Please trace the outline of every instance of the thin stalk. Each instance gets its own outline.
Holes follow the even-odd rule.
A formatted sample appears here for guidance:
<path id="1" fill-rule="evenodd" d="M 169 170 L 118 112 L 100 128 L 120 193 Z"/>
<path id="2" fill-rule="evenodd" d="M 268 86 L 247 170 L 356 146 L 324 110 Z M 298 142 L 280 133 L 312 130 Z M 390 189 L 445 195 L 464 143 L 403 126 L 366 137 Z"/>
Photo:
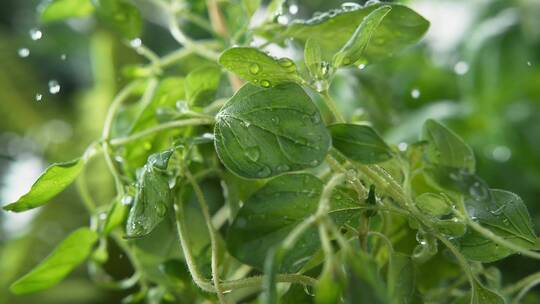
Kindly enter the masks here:
<path id="1" fill-rule="evenodd" d="M 327 90 L 320 92 L 320 94 L 325 102 L 326 105 L 333 115 L 336 122 L 340 123 L 344 123 L 346 121 L 345 120 L 341 113 L 337 108 L 335 102 Z"/>
<path id="2" fill-rule="evenodd" d="M 540 271 L 526 277 L 515 283 L 511 285 L 506 287 L 503 289 L 503 293 L 509 295 L 514 293 L 524 288 L 532 283 L 537 281 L 540 280 Z"/>
<path id="3" fill-rule="evenodd" d="M 192 119 L 187 119 L 167 122 L 131 135 L 124 137 L 112 139 L 110 142 L 110 146 L 117 146 L 125 144 L 156 133 L 170 129 L 188 126 L 207 125 L 214 123 L 214 119 L 206 118 L 194 118 Z"/>
<path id="4" fill-rule="evenodd" d="M 217 237 L 217 232 L 214 227 L 212 223 L 212 219 L 210 213 L 209 208 L 203 193 L 197 182 L 186 167 L 185 174 L 186 178 L 192 186 L 198 201 L 204 217 L 207 228 L 209 231 L 211 246 L 212 255 L 211 262 L 212 273 L 212 277 L 216 292 L 218 296 L 220 303 L 224 304 L 227 303 L 222 289 L 220 284 L 219 273 L 219 257 Z"/>
<path id="5" fill-rule="evenodd" d="M 474 290 L 475 279 L 474 275 L 471 270 L 471 268 L 469 264 L 465 258 L 459 251 L 450 241 L 443 237 L 439 235 L 435 235 L 453 254 L 456 258 L 461 267 L 467 276 L 468 279 L 471 287 L 471 290 Z"/>
<path id="6" fill-rule="evenodd" d="M 183 33 L 178 24 L 175 16 L 171 15 L 169 18 L 169 30 L 171 34 L 175 40 L 186 48 L 191 50 L 196 53 L 212 61 L 217 61 L 219 55 L 213 51 L 205 48 L 198 44 L 194 42 L 187 36 Z"/>

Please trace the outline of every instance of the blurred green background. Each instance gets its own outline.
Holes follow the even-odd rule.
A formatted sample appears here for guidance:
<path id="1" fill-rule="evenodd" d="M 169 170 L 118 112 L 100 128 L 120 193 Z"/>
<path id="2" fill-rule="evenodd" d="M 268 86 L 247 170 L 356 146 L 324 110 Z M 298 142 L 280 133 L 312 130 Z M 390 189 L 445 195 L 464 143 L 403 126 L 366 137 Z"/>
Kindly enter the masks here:
<path id="1" fill-rule="evenodd" d="M 519 194 L 528 206 L 538 231 L 540 224 L 540 67 L 540 0 L 412 0 L 403 2 L 411 6 L 431 22 L 431 28 L 420 44 L 390 59 L 340 73 L 331 90 L 350 119 L 369 118 L 389 142 L 403 146 L 417 139 L 423 122 L 427 117 L 444 120 L 473 147 L 477 156 L 480 174 L 491 187 L 505 189 Z M 43 169 L 51 162 L 68 160 L 79 156 L 88 144 L 98 137 L 107 106 L 120 85 L 126 81 L 121 70 L 125 65 L 144 61 L 121 38 L 101 27 L 92 19 L 75 20 L 64 23 L 41 26 L 36 18 L 41 2 L 33 0 L 2 0 L 0 7 L 0 202 L 5 203 L 15 200 L 27 190 Z M 52 250 L 55 245 L 76 227 L 88 225 L 88 218 L 74 186 L 43 208 L 20 214 L 0 212 L 0 303 L 117 303 L 131 291 L 110 291 L 91 282 L 85 267 L 81 267 L 56 287 L 36 295 L 17 297 L 10 295 L 7 288 L 14 279 L 30 269 Z M 177 46 L 151 10 L 146 10 L 148 0 L 136 0 L 135 4 L 142 10 L 146 20 L 142 41 L 160 56 L 174 50 Z M 497 263 L 507 283 L 540 269 L 538 262 L 515 255 Z M 86 176 L 96 199 L 108 202 L 112 196 L 112 183 L 101 162 L 95 161 Z M 287 2 L 289 19 L 310 17 L 314 12 L 336 7 L 345 1 L 306 0 Z M 126 257 L 118 255 L 115 259 L 117 273 L 130 274 Z M 201 17 L 207 18 L 203 1 L 189 0 L 190 4 Z M 185 28 L 193 36 L 202 35 L 188 23 Z M 294 57 L 295 49 L 286 49 L 289 54 Z M 228 0 L 231 5 L 240 1 Z"/>

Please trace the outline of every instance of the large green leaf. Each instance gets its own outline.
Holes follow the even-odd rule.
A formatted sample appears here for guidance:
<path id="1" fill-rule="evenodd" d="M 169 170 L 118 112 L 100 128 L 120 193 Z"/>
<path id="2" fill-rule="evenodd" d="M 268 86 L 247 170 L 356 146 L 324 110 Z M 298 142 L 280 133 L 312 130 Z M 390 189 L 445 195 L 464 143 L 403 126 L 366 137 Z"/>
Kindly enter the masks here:
<path id="1" fill-rule="evenodd" d="M 153 154 L 148 158 L 148 162 L 141 170 L 138 175 L 137 193 L 127 219 L 126 236 L 131 238 L 140 237 L 147 235 L 164 219 L 172 201 L 172 195 L 169 186 L 169 177 L 162 171 L 166 169 L 168 161 L 172 153 L 172 149 L 164 152 Z"/>
<path id="2" fill-rule="evenodd" d="M 371 164 L 385 161 L 392 158 L 392 152 L 390 148 L 374 130 L 370 127 L 365 125 L 347 124 L 335 124 L 328 127 L 331 133 L 332 137 L 333 146 L 347 157 L 355 161 L 366 164 Z"/>
<path id="3" fill-rule="evenodd" d="M 62 241 L 55 250 L 36 267 L 24 276 L 11 285 L 10 289 L 13 293 L 20 294 L 35 292 L 47 289 L 57 284 L 75 268 L 85 260 L 91 252 L 92 248 L 98 237 L 95 232 L 85 227 L 72 232 L 66 239 Z"/>
<path id="4" fill-rule="evenodd" d="M 94 7 L 91 0 L 55 0 L 51 2 L 48 2 L 44 8 L 41 12 L 40 19 L 43 22 L 51 22 L 63 20 L 71 18 L 86 17 L 94 12 Z"/>
<path id="5" fill-rule="evenodd" d="M 429 27 L 429 22 L 408 7 L 397 4 L 378 4 L 354 7 L 349 6 L 331 10 L 308 20 L 296 20 L 288 25 L 274 25 L 258 29 L 259 33 L 271 39 L 279 41 L 288 38 L 295 38 L 303 42 L 312 37 L 321 47 L 325 60 L 330 61 L 332 57 L 350 38 L 366 16 L 376 9 L 382 6 L 391 6 L 392 10 L 387 15 L 373 34 L 370 42 L 363 52 L 363 57 L 370 61 L 380 59 L 394 54 L 405 47 L 415 43 L 422 37 Z"/>
<path id="6" fill-rule="evenodd" d="M 385 5 L 374 10 L 365 17 L 348 41 L 333 58 L 333 67 L 339 67 L 353 64 L 361 58 L 371 39 L 382 21 L 391 10 L 391 6 Z"/>
<path id="7" fill-rule="evenodd" d="M 428 140 L 428 158 L 430 162 L 437 165 L 446 167 L 464 169 L 471 173 L 475 172 L 475 159 L 472 150 L 459 136 L 449 129 L 436 121 L 430 119 L 425 122 L 423 130 L 423 139 Z"/>
<path id="8" fill-rule="evenodd" d="M 297 72 L 296 64 L 288 58 L 277 59 L 255 48 L 245 47 L 235 47 L 226 50 L 222 53 L 219 59 L 219 63 L 228 70 L 238 75 L 242 78 L 252 83 L 266 88 L 275 86 L 287 82 L 299 82 L 301 79 Z"/>
<path id="9" fill-rule="evenodd" d="M 486 228 L 490 230 L 496 235 L 523 247 L 529 249 L 534 247 L 537 240 L 531 219 L 526 207 L 520 197 L 510 192 L 492 189 L 490 191 L 491 195 L 481 200 L 472 198 L 466 201 L 466 207 L 470 217 Z M 465 235 L 457 240 L 460 247 L 460 251 L 468 258 L 472 260 L 484 262 L 492 262 L 503 258 L 515 252 L 514 251 L 499 245 L 484 237 L 470 228 Z"/>
<path id="10" fill-rule="evenodd" d="M 229 229 L 226 242 L 230 253 L 243 263 L 262 269 L 268 252 L 274 247 L 280 244 L 295 227 L 309 216 L 315 213 L 318 206 L 323 186 L 322 182 L 315 176 L 305 173 L 278 176 L 271 180 L 261 189 L 246 201 Z M 294 248 L 285 253 L 278 268 L 280 272 L 297 272 L 320 247 L 319 238 L 316 227 L 312 227 L 300 237 Z M 350 208 L 355 206 L 355 202 L 348 196 L 339 190 L 334 190 L 331 202 L 331 209 L 330 214 L 339 227 L 359 214 Z"/>
<path id="11" fill-rule="evenodd" d="M 261 88 L 246 83 L 225 105 L 216 117 L 215 134 L 215 144 L 218 155 L 225 166 L 230 170 L 240 176 L 248 178 L 265 178 L 289 171 L 299 170 L 319 165 L 329 150 L 331 139 L 318 111 L 309 97 L 300 86 L 291 83 L 268 89 Z"/>
<path id="12" fill-rule="evenodd" d="M 29 192 L 24 195 L 15 202 L 4 206 L 3 209 L 9 211 L 20 212 L 35 208 L 43 205 L 62 191 L 74 181 L 81 172 L 84 166 L 84 161 L 80 159 L 76 159 L 71 161 L 62 163 L 56 163 L 48 167 L 32 186 Z"/>
<path id="13" fill-rule="evenodd" d="M 143 23 L 141 14 L 137 8 L 127 0 L 94 0 L 93 2 L 96 8 L 97 15 L 106 25 L 126 38 L 131 39 L 138 37 L 141 32 Z"/>

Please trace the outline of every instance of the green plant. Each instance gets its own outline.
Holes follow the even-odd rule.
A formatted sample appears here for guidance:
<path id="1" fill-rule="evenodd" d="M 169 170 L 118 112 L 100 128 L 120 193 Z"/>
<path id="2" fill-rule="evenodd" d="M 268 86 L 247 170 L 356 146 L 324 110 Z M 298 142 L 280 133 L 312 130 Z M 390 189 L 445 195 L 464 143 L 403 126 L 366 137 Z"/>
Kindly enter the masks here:
<path id="1" fill-rule="evenodd" d="M 210 23 L 193 15 L 184 1 L 152 1 L 168 18 L 169 31 L 183 48 L 161 58 L 138 40 L 143 21 L 138 9 L 126 0 L 59 0 L 49 3 L 41 13 L 42 22 L 50 22 L 94 14 L 103 25 L 121 34 L 150 64 L 125 68 L 131 80 L 111 103 L 101 136 L 79 159 L 50 166 L 26 195 L 3 208 L 17 213 L 43 205 L 77 179 L 94 158 L 103 156 L 114 178 L 117 194 L 108 204 L 94 202 L 82 178 L 78 180 L 82 196 L 91 218 L 91 225 L 73 232 L 38 266 L 11 286 L 13 293 L 29 293 L 49 288 L 64 278 L 74 268 L 87 259 L 92 279 L 109 287 L 127 289 L 137 284 L 139 289 L 124 302 L 194 302 L 206 300 L 222 302 L 347 303 L 504 303 L 512 299 L 517 302 L 539 279 L 538 272 L 510 286 L 503 286 L 496 267 L 485 265 L 516 253 L 539 259 L 538 242 L 525 205 L 516 194 L 490 188 L 475 172 L 475 159 L 471 149 L 453 132 L 433 119 L 426 122 L 421 140 L 401 149 L 386 143 L 366 120 L 363 124 L 347 123 L 328 91 L 337 70 L 374 63 L 420 40 L 430 24 L 408 7 L 396 4 L 369 3 L 365 6 L 347 4 L 308 20 L 282 24 L 274 22 L 284 1 L 272 1 L 266 9 L 269 19 L 254 29 L 246 22 L 260 6 L 259 1 L 207 1 Z M 111 280 L 104 268 L 112 242 L 126 253 L 135 271 L 131 277 L 121 281 Z M 267 44 L 283 44 L 288 38 L 304 50 L 304 59 L 275 58 L 263 51 Z M 193 40 L 180 29 L 177 18 L 193 19 L 214 36 L 210 41 Z M 198 64 L 183 76 L 171 67 L 191 60 Z M 250 48 L 254 35 L 266 38 L 265 45 Z M 444 265 L 442 271 L 429 273 L 432 264 Z M 415 247 L 405 240 L 416 237 Z"/>

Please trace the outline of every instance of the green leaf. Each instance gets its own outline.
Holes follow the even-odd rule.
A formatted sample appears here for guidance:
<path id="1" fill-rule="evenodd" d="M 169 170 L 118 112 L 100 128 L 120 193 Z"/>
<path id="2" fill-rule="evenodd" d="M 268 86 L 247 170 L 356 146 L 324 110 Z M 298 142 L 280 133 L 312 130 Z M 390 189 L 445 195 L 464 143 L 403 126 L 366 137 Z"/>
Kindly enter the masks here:
<path id="1" fill-rule="evenodd" d="M 107 235 L 114 229 L 119 226 L 123 224 L 127 214 L 128 208 L 129 207 L 119 200 L 115 200 L 108 211 L 107 214 L 103 229 L 103 233 Z"/>
<path id="2" fill-rule="evenodd" d="M 307 294 L 305 290 L 305 287 L 299 284 L 292 284 L 287 292 L 284 294 L 279 303 L 284 304 L 312 304 L 314 303 L 313 296 Z"/>
<path id="3" fill-rule="evenodd" d="M 330 136 L 322 121 L 319 111 L 314 105 L 309 97 L 300 86 L 291 83 L 268 89 L 264 89 L 248 84 L 244 86 L 230 99 L 216 116 L 215 135 L 215 144 L 218 155 L 225 166 L 231 171 L 240 176 L 247 178 L 265 178 L 286 172 L 304 169 L 317 166 L 322 162 L 330 147 Z"/>
<path id="4" fill-rule="evenodd" d="M 486 228 L 490 230 L 496 235 L 523 247 L 529 249 L 534 248 L 537 239 L 530 216 L 525 205 L 519 196 L 507 191 L 490 189 L 491 196 L 486 196 L 484 200 L 470 199 L 465 202 L 465 206 L 470 217 Z M 484 262 L 491 262 L 496 261 L 514 253 L 514 251 L 501 246 L 485 238 L 470 228 L 463 237 L 457 240 L 461 252 L 468 258 L 472 260 Z"/>
<path id="5" fill-rule="evenodd" d="M 371 39 L 384 18 L 392 9 L 390 5 L 385 5 L 379 7 L 368 14 L 359 25 L 345 45 L 341 49 L 333 58 L 333 66 L 336 68 L 353 64 L 361 58 Z"/>
<path id="6" fill-rule="evenodd" d="M 48 2 L 42 11 L 40 16 L 40 20 L 45 23 L 64 20 L 66 19 L 84 17 L 88 16 L 94 12 L 94 7 L 92 4 L 91 0 L 55 0 L 51 2 Z"/>
<path id="7" fill-rule="evenodd" d="M 96 12 L 100 20 L 101 20 L 114 31 L 129 39 L 133 39 L 139 36 L 141 32 L 143 23 L 141 14 L 137 8 L 129 2 L 125 0 L 94 0 L 93 3 L 96 8 Z"/>
<path id="8" fill-rule="evenodd" d="M 374 130 L 370 127 L 365 125 L 347 124 L 335 124 L 328 127 L 331 133 L 332 137 L 333 146 L 347 157 L 355 161 L 365 164 L 372 164 L 382 162 L 392 158 L 392 152 L 390 148 Z"/>
<path id="9" fill-rule="evenodd" d="M 166 169 L 169 158 L 172 154 L 172 149 L 164 152 L 152 154 L 148 159 L 147 163 L 141 170 L 138 175 L 138 180 L 137 191 L 133 205 L 129 212 L 126 229 L 126 236 L 130 238 L 142 237 L 149 234 L 164 219 L 172 201 L 172 195 L 169 186 L 169 179 L 166 173 L 162 171 Z"/>
<path id="10" fill-rule="evenodd" d="M 347 276 L 347 287 L 344 296 L 345 300 L 345 304 L 383 304 L 390 303 L 388 296 L 388 292 L 383 280 L 379 273 L 377 264 L 373 258 L 364 252 L 358 252 L 357 254 L 349 256 L 346 261 L 345 267 Z"/>
<path id="11" fill-rule="evenodd" d="M 57 246 L 55 250 L 36 267 L 24 276 L 11 285 L 10 290 L 16 294 L 23 294 L 45 290 L 57 284 L 68 275 L 71 271 L 85 260 L 91 252 L 92 248 L 98 237 L 95 232 L 85 227 L 77 230 L 73 232 Z"/>
<path id="12" fill-rule="evenodd" d="M 288 58 L 283 58 L 277 59 L 255 48 L 245 47 L 235 47 L 226 50 L 222 53 L 219 59 L 219 63 L 228 70 L 238 75 L 242 78 L 252 83 L 265 88 L 272 87 L 289 82 L 300 82 L 301 79 L 297 72 L 296 64 Z"/>
<path id="13" fill-rule="evenodd" d="M 428 154 L 428 159 L 431 163 L 447 167 L 464 169 L 471 173 L 475 172 L 475 158 L 472 150 L 459 136 L 449 129 L 436 121 L 430 119 L 425 122 L 423 130 L 423 138 L 429 142 L 427 154 Z"/>
<path id="14" fill-rule="evenodd" d="M 287 25 L 271 25 L 257 29 L 258 33 L 274 41 L 281 41 L 291 37 L 303 42 L 312 37 L 321 47 L 323 59 L 330 61 L 334 55 L 349 40 L 366 16 L 384 4 L 374 4 L 363 7 L 350 8 L 350 6 L 334 9 L 307 20 L 296 20 Z M 419 41 L 429 27 L 429 22 L 408 7 L 398 4 L 385 4 L 383 6 L 390 6 L 392 9 L 383 20 L 373 35 L 369 44 L 363 52 L 364 59 L 371 61 L 379 60 L 385 57 L 393 55 L 402 49 Z"/>
<path id="15" fill-rule="evenodd" d="M 389 298 L 394 299 L 396 304 L 403 304 L 410 303 L 415 291 L 416 270 L 411 258 L 404 254 L 398 252 L 394 252 L 391 258 L 392 262 L 389 266 L 388 273 L 388 286 Z"/>
<path id="16" fill-rule="evenodd" d="M 24 195 L 15 202 L 7 205 L 2 208 L 5 210 L 16 212 L 20 212 L 35 208 L 43 205 L 62 191 L 74 181 L 81 172 L 85 164 L 83 160 L 79 159 L 76 159 L 71 161 L 62 163 L 55 163 L 48 167 L 32 186 L 29 192 Z"/>
<path id="17" fill-rule="evenodd" d="M 207 105 L 214 101 L 216 92 L 220 81 L 221 71 L 218 67 L 212 66 L 206 66 L 195 69 L 186 76 L 185 87 L 186 97 L 190 105 L 198 107 L 202 107 Z"/>
<path id="18" fill-rule="evenodd" d="M 475 279 L 472 287 L 472 291 L 463 297 L 459 299 L 454 303 L 458 304 L 505 304 L 506 302 L 502 296 L 496 292 L 487 288 L 477 280 Z"/>
<path id="19" fill-rule="evenodd" d="M 259 9 L 261 2 L 261 0 L 242 0 L 242 4 L 247 16 L 249 17 L 253 16 L 255 12 Z"/>
<path id="20" fill-rule="evenodd" d="M 431 193 L 424 193 L 415 198 L 416 205 L 421 211 L 429 215 L 436 217 L 442 216 L 450 213 L 452 210 L 450 206 L 446 201 L 445 198 L 437 194 Z"/>
<path id="21" fill-rule="evenodd" d="M 329 74 L 329 68 L 328 63 L 324 62 L 322 58 L 321 49 L 319 44 L 313 39 L 311 38 L 306 41 L 304 49 L 304 58 L 305 64 L 312 77 L 317 80 L 321 80 L 326 78 Z"/>
<path id="22" fill-rule="evenodd" d="M 230 253 L 243 263 L 262 269 L 268 252 L 283 241 L 295 226 L 316 212 L 324 183 L 314 176 L 306 173 L 298 173 L 279 176 L 271 180 L 261 189 L 246 201 L 228 231 L 226 243 Z M 279 267 L 279 272 L 286 272 L 290 273 L 298 271 L 320 247 L 318 232 L 316 227 L 312 227 L 301 236 L 294 247 L 283 255 Z M 354 201 L 344 193 L 339 190 L 335 190 L 332 197 L 330 214 L 338 227 L 358 216 L 358 211 L 350 209 L 356 206 Z"/>

